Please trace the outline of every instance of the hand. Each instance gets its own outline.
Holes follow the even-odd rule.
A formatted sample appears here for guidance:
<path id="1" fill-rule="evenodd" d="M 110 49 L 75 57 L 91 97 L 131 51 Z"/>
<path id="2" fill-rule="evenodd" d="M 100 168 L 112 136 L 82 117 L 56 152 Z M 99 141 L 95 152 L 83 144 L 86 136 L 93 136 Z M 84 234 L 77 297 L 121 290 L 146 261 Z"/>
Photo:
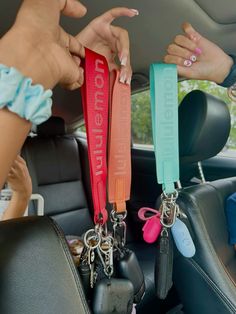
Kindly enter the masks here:
<path id="1" fill-rule="evenodd" d="M 233 64 L 233 60 L 220 48 L 215 44 L 202 36 L 188 23 L 184 23 L 182 27 L 185 34 L 176 36 L 174 42 L 168 46 L 167 54 L 164 58 L 164 62 L 177 64 L 178 72 L 180 76 L 190 79 L 194 79 L 207 80 L 219 83 L 223 82 L 230 70 Z"/>
<path id="2" fill-rule="evenodd" d="M 130 84 L 131 80 L 132 72 L 130 64 L 129 37 L 127 31 L 119 27 L 111 25 L 114 19 L 122 16 L 133 17 L 139 14 L 137 10 L 133 9 L 123 8 L 115 8 L 106 12 L 100 16 L 96 18 L 85 27 L 76 37 L 80 42 L 84 46 L 98 53 L 103 55 L 107 58 L 110 70 L 118 68 L 118 66 L 115 61 L 116 54 L 120 61 L 121 67 L 120 82 Z"/>
<path id="3" fill-rule="evenodd" d="M 25 199 L 29 199 L 32 193 L 32 185 L 31 178 L 29 174 L 27 166 L 25 161 L 22 157 L 18 155 L 13 164 L 7 177 L 7 181 L 14 194 L 17 194 L 18 198 Z"/>
<path id="4" fill-rule="evenodd" d="M 13 191 L 10 203 L 4 212 L 1 220 L 13 219 L 11 218 L 17 218 L 23 216 L 25 212 L 32 193 L 32 184 L 30 176 L 25 162 L 23 158 L 18 155 L 13 164 L 7 177 L 7 181 Z"/>
<path id="5" fill-rule="evenodd" d="M 58 82 L 70 89 L 74 89 L 80 87 L 83 82 L 83 70 L 80 66 L 80 57 L 84 57 L 84 50 L 80 43 L 72 36 L 68 34 L 59 26 L 60 12 L 68 16 L 75 17 L 82 17 L 86 12 L 85 7 L 76 0 L 24 0 L 17 16 L 15 23 L 8 33 L 4 35 L 0 42 L 0 63 L 15 67 L 25 75 L 32 78 L 34 83 L 40 83 L 46 88 L 53 88 Z"/>

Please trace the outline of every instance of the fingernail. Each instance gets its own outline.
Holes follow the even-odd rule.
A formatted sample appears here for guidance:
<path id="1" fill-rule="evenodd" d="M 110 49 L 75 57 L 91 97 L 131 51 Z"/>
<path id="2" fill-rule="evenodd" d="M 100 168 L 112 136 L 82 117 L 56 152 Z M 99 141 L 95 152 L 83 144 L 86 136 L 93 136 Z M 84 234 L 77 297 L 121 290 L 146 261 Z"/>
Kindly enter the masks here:
<path id="1" fill-rule="evenodd" d="M 184 66 L 189 67 L 193 64 L 192 63 L 190 60 L 185 60 L 184 62 Z"/>
<path id="2" fill-rule="evenodd" d="M 135 9 L 129 9 L 134 13 L 136 14 L 134 15 L 139 15 L 139 11 Z"/>
<path id="3" fill-rule="evenodd" d="M 190 58 L 190 59 L 192 62 L 196 62 L 197 58 L 195 55 L 192 55 Z"/>
<path id="4" fill-rule="evenodd" d="M 119 79 L 120 83 L 125 83 L 126 77 L 126 75 L 121 75 L 120 80 Z"/>
<path id="5" fill-rule="evenodd" d="M 126 66 L 127 62 L 127 57 L 125 56 L 126 57 L 122 57 L 121 60 L 121 64 L 122 66 Z"/>
<path id="6" fill-rule="evenodd" d="M 129 78 L 126 80 L 126 84 L 129 85 L 131 84 L 131 78 Z"/>
<path id="7" fill-rule="evenodd" d="M 197 48 L 199 47 L 195 48 L 194 52 L 198 55 L 200 55 L 202 52 L 201 48 Z"/>

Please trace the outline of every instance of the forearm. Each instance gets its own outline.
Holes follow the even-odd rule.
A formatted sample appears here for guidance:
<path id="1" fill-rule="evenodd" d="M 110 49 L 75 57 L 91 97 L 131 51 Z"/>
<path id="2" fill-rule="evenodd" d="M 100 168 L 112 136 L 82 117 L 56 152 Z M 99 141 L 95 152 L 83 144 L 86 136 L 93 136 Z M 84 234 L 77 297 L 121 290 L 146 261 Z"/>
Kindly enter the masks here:
<path id="1" fill-rule="evenodd" d="M 0 112 L 0 188 L 2 188 L 13 162 L 20 150 L 29 132 L 31 127 L 31 123 L 6 109 L 1 109 Z"/>
<path id="2" fill-rule="evenodd" d="M 21 217 L 23 216 L 28 205 L 29 199 L 30 199 L 30 195 L 27 195 L 19 194 L 15 192 L 13 192 L 12 198 L 8 206 L 4 212 L 2 218 L 2 220 L 4 220 L 16 218 Z"/>

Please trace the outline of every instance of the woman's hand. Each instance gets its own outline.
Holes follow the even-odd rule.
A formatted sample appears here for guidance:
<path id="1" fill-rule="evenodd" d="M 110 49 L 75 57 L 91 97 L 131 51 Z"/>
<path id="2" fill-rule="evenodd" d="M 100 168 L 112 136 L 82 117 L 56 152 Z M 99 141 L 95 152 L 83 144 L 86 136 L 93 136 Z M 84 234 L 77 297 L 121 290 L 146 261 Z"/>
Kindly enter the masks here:
<path id="1" fill-rule="evenodd" d="M 80 66 L 80 57 L 84 57 L 84 49 L 78 41 L 72 36 L 64 31 L 59 25 L 60 13 L 66 14 L 65 15 L 78 18 L 83 16 L 86 12 L 86 8 L 76 0 L 24 0 L 20 9 L 13 27 L 3 37 L 0 42 L 0 63 L 15 67 L 25 75 L 32 78 L 34 83 L 40 83 L 46 88 L 53 88 L 58 82 L 68 88 L 73 89 L 80 87 L 83 82 L 83 70 Z"/>
<path id="2" fill-rule="evenodd" d="M 32 193 L 32 185 L 31 178 L 29 174 L 28 169 L 25 162 L 23 158 L 18 155 L 13 164 L 7 177 L 7 181 L 11 188 L 13 193 L 12 194 L 11 200 L 8 206 L 4 212 L 2 219 L 4 220 L 8 219 L 17 218 L 23 216 L 28 205 L 29 200 Z"/>
<path id="3" fill-rule="evenodd" d="M 169 45 L 167 50 L 167 54 L 164 58 L 164 62 L 177 64 L 178 72 L 180 76 L 191 79 L 209 80 L 218 83 L 223 82 L 230 70 L 233 64 L 233 60 L 219 47 L 215 44 L 199 34 L 189 23 L 184 23 L 182 27 L 185 35 L 177 35 L 174 40 L 174 42 Z"/>
<path id="4" fill-rule="evenodd" d="M 29 199 L 32 193 L 32 185 L 31 178 L 29 174 L 27 166 L 25 161 L 22 157 L 18 155 L 13 164 L 7 177 L 7 182 L 15 195 L 17 194 L 18 197 L 24 199 Z"/>
<path id="5" fill-rule="evenodd" d="M 114 59 L 117 55 L 120 61 L 121 68 L 120 81 L 124 83 L 130 84 L 131 80 L 132 72 L 130 62 L 129 39 L 128 33 L 125 29 L 115 26 L 111 25 L 114 19 L 122 16 L 133 17 L 139 14 L 137 10 L 133 9 L 123 8 L 114 8 L 99 16 L 96 18 L 85 27 L 76 37 L 80 42 L 84 46 L 94 51 L 103 55 L 107 58 L 110 70 L 114 69 L 119 67 Z"/>

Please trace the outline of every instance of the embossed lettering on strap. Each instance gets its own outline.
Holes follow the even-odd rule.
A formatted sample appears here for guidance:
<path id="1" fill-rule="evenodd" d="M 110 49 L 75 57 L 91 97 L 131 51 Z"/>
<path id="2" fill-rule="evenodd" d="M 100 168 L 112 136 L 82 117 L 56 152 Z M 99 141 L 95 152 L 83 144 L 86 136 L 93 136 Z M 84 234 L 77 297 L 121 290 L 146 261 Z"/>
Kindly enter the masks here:
<path id="1" fill-rule="evenodd" d="M 110 126 L 108 152 L 108 198 L 110 203 L 114 204 L 114 209 L 117 213 L 126 212 L 126 205 L 125 201 L 130 198 L 131 172 L 131 98 L 131 93 L 130 86 L 119 82 L 120 71 L 113 71 L 111 74 L 111 87 L 110 116 Z"/>
<path id="2" fill-rule="evenodd" d="M 109 71 L 106 58 L 86 48 L 85 53 L 84 69 L 85 81 L 82 87 L 82 95 L 84 115 L 87 134 L 90 175 L 92 194 L 94 209 L 94 220 L 95 224 L 104 224 L 107 220 L 106 199 L 107 169 L 107 161 L 106 163 L 107 151 L 108 113 L 109 93 Z"/>

